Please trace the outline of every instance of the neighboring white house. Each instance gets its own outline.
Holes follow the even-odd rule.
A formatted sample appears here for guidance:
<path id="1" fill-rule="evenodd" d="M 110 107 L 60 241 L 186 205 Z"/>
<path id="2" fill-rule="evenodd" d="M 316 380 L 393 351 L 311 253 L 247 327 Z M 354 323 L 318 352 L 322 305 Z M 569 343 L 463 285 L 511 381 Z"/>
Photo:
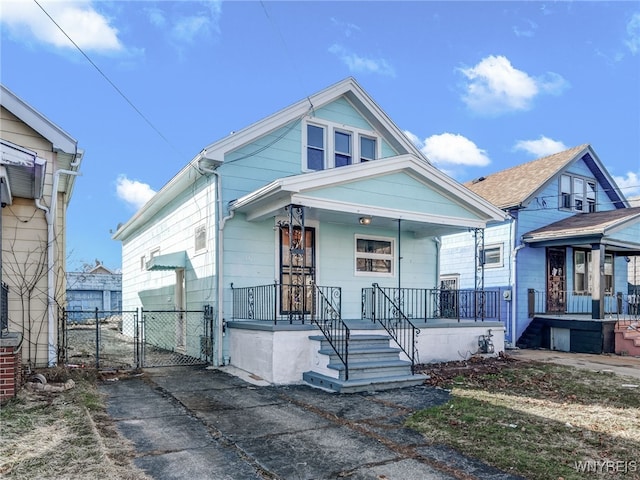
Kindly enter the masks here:
<path id="1" fill-rule="evenodd" d="M 33 367 L 51 366 L 57 362 L 58 346 L 58 308 L 65 305 L 66 235 L 66 212 L 84 153 L 78 147 L 77 141 L 3 85 L 0 89 L 1 114 L 0 119 L 0 140 L 2 155 L 0 165 L 0 182 L 2 199 L 1 238 L 2 261 L 0 271 L 4 283 L 8 286 L 7 303 L 8 331 L 23 335 L 22 362 Z"/>
<path id="2" fill-rule="evenodd" d="M 461 321 L 460 317 L 444 318 L 439 309 L 438 252 L 441 235 L 485 227 L 488 222 L 504 221 L 505 213 L 436 169 L 357 83 L 349 77 L 203 149 L 113 236 L 123 244 L 123 309 L 198 310 L 209 304 L 214 310 L 213 355 L 215 365 L 227 363 L 275 383 L 308 382 L 343 391 L 370 376 L 416 380 L 406 368 L 418 362 L 460 359 L 478 351 L 479 336 L 493 338 L 496 352 L 502 349 L 504 326 L 499 322 Z M 189 339 L 187 322 L 178 317 L 174 330 L 176 349 L 197 357 L 203 347 L 202 338 Z M 356 343 L 369 350 L 378 370 L 359 371 Z M 375 333 L 383 345 L 372 346 L 363 333 Z"/>
<path id="3" fill-rule="evenodd" d="M 471 288 L 480 281 L 484 288 L 500 288 L 510 303 L 507 341 L 525 347 L 541 347 L 592 353 L 613 352 L 613 330 L 615 321 L 633 310 L 634 297 L 628 298 L 628 261 L 640 252 L 640 207 L 631 207 L 591 146 L 585 144 L 467 182 L 467 187 L 509 214 L 509 219 L 486 229 L 481 243 L 469 232 L 442 237 L 441 278 L 459 288 Z M 472 258 L 477 258 L 485 265 L 480 280 L 474 264 Z"/>

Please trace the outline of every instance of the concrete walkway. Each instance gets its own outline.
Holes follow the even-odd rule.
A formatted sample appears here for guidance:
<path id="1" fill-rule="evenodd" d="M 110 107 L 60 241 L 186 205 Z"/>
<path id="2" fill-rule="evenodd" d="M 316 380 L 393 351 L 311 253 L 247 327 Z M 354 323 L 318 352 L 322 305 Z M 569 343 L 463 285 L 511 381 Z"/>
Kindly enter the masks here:
<path id="1" fill-rule="evenodd" d="M 412 412 L 448 401 L 448 394 L 445 390 L 421 386 L 375 393 L 335 394 L 301 385 L 281 387 L 260 386 L 219 370 L 196 367 L 172 367 L 147 370 L 144 376 L 103 384 L 100 388 L 107 396 L 107 409 L 122 434 L 134 442 L 137 452 L 136 465 L 156 480 L 183 479 L 193 480 L 254 479 L 333 479 L 347 477 L 354 480 L 372 479 L 415 480 L 512 480 L 516 478 L 444 447 L 431 445 L 421 434 L 403 427 L 403 421 Z"/>
<path id="2" fill-rule="evenodd" d="M 640 379 L 640 357 L 621 356 L 610 354 L 587 354 L 547 350 L 523 349 L 507 350 L 508 355 L 516 359 L 555 363 L 556 364 L 590 370 L 595 372 L 614 373 L 618 375 L 635 379 L 636 384 Z"/>

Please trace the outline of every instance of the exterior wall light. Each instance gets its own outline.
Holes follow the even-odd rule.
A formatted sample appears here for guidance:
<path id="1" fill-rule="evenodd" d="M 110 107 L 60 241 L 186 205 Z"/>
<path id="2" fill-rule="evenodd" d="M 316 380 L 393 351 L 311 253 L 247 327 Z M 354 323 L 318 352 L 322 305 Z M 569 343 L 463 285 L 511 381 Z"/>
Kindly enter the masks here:
<path id="1" fill-rule="evenodd" d="M 371 223 L 372 219 L 372 218 L 368 216 L 366 217 L 360 217 L 359 219 L 359 223 L 362 225 L 368 225 Z"/>

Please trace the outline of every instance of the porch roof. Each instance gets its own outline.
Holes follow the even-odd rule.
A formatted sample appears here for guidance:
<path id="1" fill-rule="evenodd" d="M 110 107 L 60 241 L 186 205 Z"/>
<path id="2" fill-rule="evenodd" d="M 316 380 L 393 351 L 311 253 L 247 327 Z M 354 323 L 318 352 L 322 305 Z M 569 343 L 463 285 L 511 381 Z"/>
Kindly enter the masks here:
<path id="1" fill-rule="evenodd" d="M 439 235 L 462 229 L 473 228 L 484 228 L 487 223 L 504 221 L 507 217 L 505 213 L 445 175 L 427 162 L 413 155 L 403 155 L 376 161 L 281 178 L 236 200 L 231 206 L 232 210 L 246 214 L 247 220 L 257 221 L 284 214 L 287 206 L 292 204 L 308 207 L 311 219 L 356 225 L 362 216 L 371 217 L 373 225 L 385 228 L 394 227 L 396 220 L 402 220 L 403 229 L 431 235 Z"/>
<path id="2" fill-rule="evenodd" d="M 640 207 L 634 207 L 591 213 L 578 214 L 529 232 L 523 235 L 523 241 L 534 246 L 556 246 L 565 245 L 580 246 L 588 248 L 593 244 L 603 244 L 611 251 L 616 251 L 627 254 L 640 254 Z"/>

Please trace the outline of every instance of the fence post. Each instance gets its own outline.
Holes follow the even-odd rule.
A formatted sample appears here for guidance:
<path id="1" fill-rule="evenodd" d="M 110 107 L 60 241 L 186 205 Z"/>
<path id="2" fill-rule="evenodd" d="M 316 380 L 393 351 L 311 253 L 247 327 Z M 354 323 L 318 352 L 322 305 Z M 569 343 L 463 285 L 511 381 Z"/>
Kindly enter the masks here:
<path id="1" fill-rule="evenodd" d="M 100 367 L 99 349 L 100 345 L 100 329 L 98 317 L 98 309 L 96 306 L 95 311 L 95 315 L 94 320 L 95 318 L 96 332 L 96 369 L 98 370 Z"/>

